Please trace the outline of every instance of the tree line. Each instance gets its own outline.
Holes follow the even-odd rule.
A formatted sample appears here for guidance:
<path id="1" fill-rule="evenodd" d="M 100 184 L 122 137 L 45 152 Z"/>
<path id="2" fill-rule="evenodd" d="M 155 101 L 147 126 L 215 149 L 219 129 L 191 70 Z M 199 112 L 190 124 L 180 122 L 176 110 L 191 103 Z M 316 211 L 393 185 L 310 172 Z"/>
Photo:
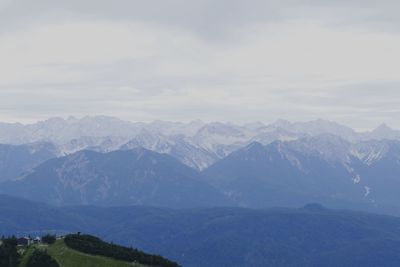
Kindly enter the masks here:
<path id="1" fill-rule="evenodd" d="M 14 236 L 9 237 L 2 237 L 0 240 L 0 267 L 18 267 L 24 254 L 18 252 L 18 239 Z M 34 248 L 34 250 L 29 258 L 27 262 L 26 267 L 59 267 L 59 264 L 48 254 L 46 250 Z M 46 235 L 42 237 L 42 241 L 45 243 L 51 244 L 55 242 L 56 238 L 52 235 Z"/>
<path id="2" fill-rule="evenodd" d="M 146 265 L 161 267 L 180 267 L 177 263 L 173 262 L 158 255 L 153 255 L 145 253 L 136 249 L 124 247 L 119 245 L 107 243 L 96 237 L 89 235 L 74 234 L 70 234 L 65 237 L 64 241 L 67 246 L 71 248 L 87 254 L 98 255 L 129 262 L 134 262 Z"/>

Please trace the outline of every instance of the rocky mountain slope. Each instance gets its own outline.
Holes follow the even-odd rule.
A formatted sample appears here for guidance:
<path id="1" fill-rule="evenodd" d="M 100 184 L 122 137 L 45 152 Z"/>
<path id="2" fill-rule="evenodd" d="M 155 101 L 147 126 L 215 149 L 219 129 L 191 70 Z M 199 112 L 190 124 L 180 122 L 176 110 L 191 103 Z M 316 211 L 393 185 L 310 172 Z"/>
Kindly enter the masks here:
<path id="1" fill-rule="evenodd" d="M 46 161 L 50 159 L 58 156 L 59 152 L 57 148 L 53 144 L 49 143 L 32 143 L 34 144 L 18 145 L 8 145 L 0 144 L 0 182 L 18 178 L 21 175 L 32 170 L 33 168 Z"/>
<path id="2" fill-rule="evenodd" d="M 106 154 L 85 150 L 63 157 L 50 160 L 35 168 L 33 172 L 27 174 L 17 181 L 11 181 L 4 183 L 0 186 L 0 192 L 35 200 L 60 205 L 96 204 L 101 205 L 150 205 L 172 207 L 189 207 L 217 205 L 229 205 L 229 200 L 215 189 L 202 180 L 197 172 L 183 164 L 169 155 L 157 153 L 141 148 L 130 150 L 123 150 L 111 152 Z"/>
<path id="3" fill-rule="evenodd" d="M 205 123 L 201 121 L 195 121 L 187 123 L 158 121 L 148 123 L 123 121 L 113 117 L 95 116 L 78 119 L 73 117 L 67 119 L 55 118 L 28 125 L 18 124 L 0 123 L 0 144 L 24 144 L 38 142 L 51 142 L 56 145 L 61 155 L 70 154 L 84 149 L 88 149 L 103 152 L 108 152 L 124 148 L 143 147 L 161 153 L 167 153 L 176 157 L 188 166 L 202 170 L 236 150 L 256 141 L 265 145 L 277 141 L 290 141 L 305 137 L 311 137 L 323 134 L 332 134 L 352 143 L 371 140 L 381 140 L 385 139 L 400 140 L 400 131 L 394 130 L 386 125 L 382 125 L 370 132 L 357 132 L 350 128 L 337 123 L 323 120 L 318 120 L 306 122 L 291 122 L 280 120 L 270 124 L 252 123 L 241 125 L 217 122 Z"/>

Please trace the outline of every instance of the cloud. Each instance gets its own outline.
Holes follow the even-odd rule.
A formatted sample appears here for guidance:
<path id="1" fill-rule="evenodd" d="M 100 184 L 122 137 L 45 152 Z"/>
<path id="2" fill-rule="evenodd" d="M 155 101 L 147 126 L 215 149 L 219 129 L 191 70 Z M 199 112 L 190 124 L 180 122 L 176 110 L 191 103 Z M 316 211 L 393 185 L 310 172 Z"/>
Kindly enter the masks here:
<path id="1" fill-rule="evenodd" d="M 31 1 L 27 0 L 3 0 L 0 10 L 2 29 L 34 25 L 39 23 L 66 22 L 73 20 L 119 20 L 157 24 L 184 29 L 195 32 L 205 38 L 214 38 L 219 39 L 238 28 L 251 24 L 265 24 L 291 20 L 306 19 L 323 21 L 333 25 L 346 25 L 357 24 L 367 29 L 372 25 L 390 28 L 395 28 L 400 21 L 400 16 L 397 11 L 400 6 L 399 2 L 395 0 L 347 0 L 332 1 L 326 0 L 287 0 L 283 1 L 275 0 L 183 0 L 149 0 L 145 1 L 139 0 L 62 0 L 58 1 L 44 0 Z"/>
<path id="2" fill-rule="evenodd" d="M 320 117 L 341 121 L 359 128 L 372 127 L 384 120 L 396 126 L 398 115 L 397 105 L 400 61 L 400 36 L 395 27 L 399 22 L 397 1 L 325 1 L 307 0 L 270 1 L 218 0 L 190 1 L 186 0 L 156 1 L 117 0 L 53 1 L 48 0 L 28 1 L 1 1 L 0 8 L 0 120 L 34 120 L 56 115 L 61 116 L 95 114 L 107 114 L 133 120 L 150 120 L 154 119 L 189 120 L 198 118 L 206 120 L 245 121 L 257 120 L 272 121 L 279 117 L 295 120 L 313 119 Z"/>
<path id="3" fill-rule="evenodd" d="M 276 0 L 268 1 L 221 0 L 217 1 L 207 0 L 198 1 L 184 0 L 171 0 L 167 1 L 157 0 L 117 0 L 113 1 L 105 0 L 87 0 L 83 1 L 75 0 L 64 0 L 55 2 L 47 0 L 29 1 L 17 0 L 3 6 L 2 21 L 7 22 L 12 21 L 14 25 L 27 26 L 34 24 L 53 21 L 64 22 L 72 20 L 105 20 L 141 22 L 163 25 L 169 27 L 184 29 L 195 32 L 206 38 L 218 38 L 233 27 L 241 27 L 241 25 L 256 21 L 274 21 L 281 17 L 280 11 L 281 7 Z M 10 27 L 10 23 L 4 23 L 3 28 Z"/>

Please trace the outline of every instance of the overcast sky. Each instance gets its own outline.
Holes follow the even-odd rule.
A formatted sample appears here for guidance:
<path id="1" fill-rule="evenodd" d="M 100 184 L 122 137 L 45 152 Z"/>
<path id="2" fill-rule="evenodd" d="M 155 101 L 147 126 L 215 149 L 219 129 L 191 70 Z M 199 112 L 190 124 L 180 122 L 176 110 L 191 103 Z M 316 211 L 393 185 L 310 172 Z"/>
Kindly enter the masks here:
<path id="1" fill-rule="evenodd" d="M 77 116 L 101 114 L 114 116 L 133 121 L 166 120 L 187 121 L 195 119 L 242 122 L 255 121 L 270 122 L 280 118 L 296 121 L 322 118 L 336 121 L 361 129 L 372 128 L 383 122 L 400 129 L 400 0 L 207 0 L 25 0 L 0 0 L 0 121 L 30 122 L 54 116 Z"/>

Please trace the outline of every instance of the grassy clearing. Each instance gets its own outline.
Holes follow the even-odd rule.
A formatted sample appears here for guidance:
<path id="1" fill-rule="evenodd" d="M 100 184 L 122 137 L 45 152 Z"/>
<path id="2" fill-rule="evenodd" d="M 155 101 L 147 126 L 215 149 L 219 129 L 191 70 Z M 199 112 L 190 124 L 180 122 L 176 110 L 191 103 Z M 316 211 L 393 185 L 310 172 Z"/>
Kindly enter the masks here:
<path id="1" fill-rule="evenodd" d="M 61 267 L 144 267 L 143 265 L 131 263 L 120 261 L 105 257 L 99 256 L 95 256 L 82 253 L 71 249 L 66 246 L 63 240 L 57 240 L 53 245 L 47 246 L 37 246 L 33 245 L 29 247 L 25 253 L 20 265 L 20 267 L 25 267 L 27 263 L 30 256 L 35 248 L 46 249 L 49 254 L 58 262 Z"/>

